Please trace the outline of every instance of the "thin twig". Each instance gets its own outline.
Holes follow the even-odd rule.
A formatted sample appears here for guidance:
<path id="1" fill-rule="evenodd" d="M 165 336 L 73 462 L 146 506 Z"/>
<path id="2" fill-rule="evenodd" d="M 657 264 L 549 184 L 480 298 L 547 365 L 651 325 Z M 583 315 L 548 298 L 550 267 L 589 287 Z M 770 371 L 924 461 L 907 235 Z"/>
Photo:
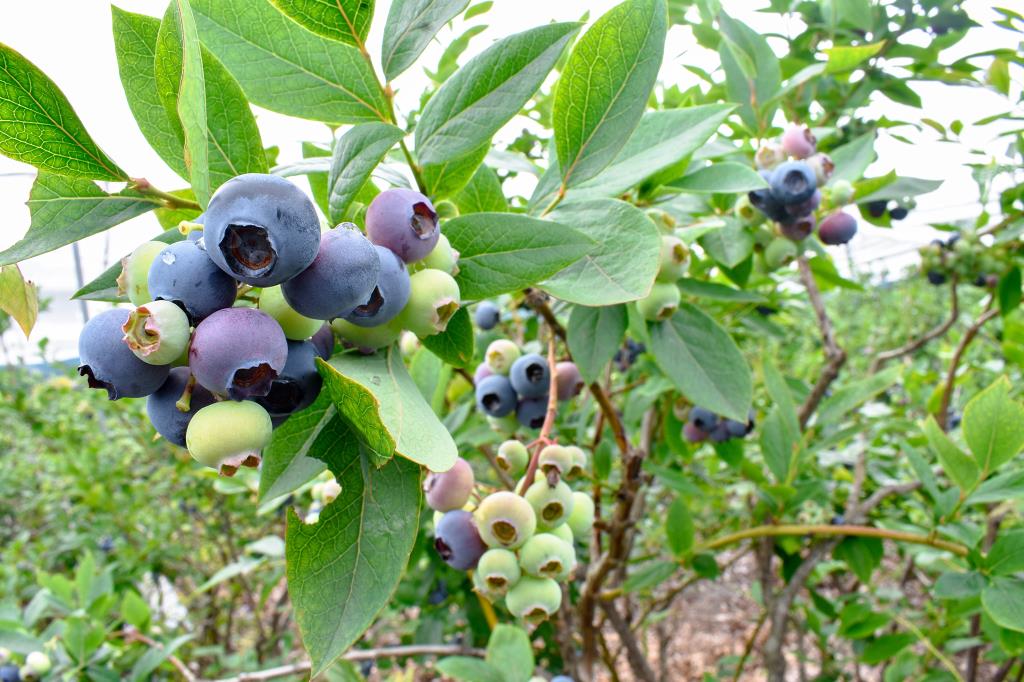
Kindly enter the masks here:
<path id="1" fill-rule="evenodd" d="M 639 647 L 636 637 L 623 617 L 613 603 L 601 601 L 600 606 L 605 612 L 608 619 L 626 650 L 627 658 L 634 673 L 638 678 L 647 682 L 658 682 L 656 677 L 649 665 L 643 652 Z"/>
<path id="2" fill-rule="evenodd" d="M 835 338 L 833 326 L 825 308 L 821 295 L 806 257 L 801 256 L 798 261 L 801 278 L 807 291 L 809 299 L 816 316 L 823 343 L 826 360 L 826 364 L 806 401 L 799 409 L 799 422 L 801 429 L 805 427 L 830 386 L 836 379 L 847 358 L 846 352 L 839 346 Z"/>
<path id="3" fill-rule="evenodd" d="M 555 354 L 555 343 L 556 335 L 552 327 L 548 343 L 548 362 L 550 373 L 548 403 L 544 421 L 528 466 L 527 471 L 519 490 L 519 495 L 523 495 L 534 482 L 539 463 L 540 452 L 550 443 L 550 435 L 557 413 L 557 400 L 558 396 Z"/>
<path id="4" fill-rule="evenodd" d="M 946 334 L 956 322 L 959 316 L 959 302 L 957 288 L 958 283 L 956 277 L 952 277 L 950 284 L 950 314 L 947 319 L 919 337 L 897 348 L 881 352 L 875 357 L 870 366 L 869 373 L 873 374 L 880 370 L 883 365 L 892 360 L 914 353 L 929 342 Z"/>
<path id="5" fill-rule="evenodd" d="M 966 350 L 984 325 L 999 313 L 998 309 L 993 307 L 996 296 L 992 295 L 989 300 L 985 310 L 965 332 L 952 356 L 943 390 L 938 412 L 935 417 L 938 424 L 945 432 L 947 425 L 949 407 L 955 383 L 957 370 Z"/>
<path id="6" fill-rule="evenodd" d="M 969 549 L 961 544 L 943 540 L 931 536 L 868 526 L 841 524 L 834 525 L 796 524 L 758 526 L 728 534 L 702 544 L 696 551 L 714 550 L 743 540 L 763 537 L 794 536 L 839 537 L 855 536 L 860 537 L 871 537 L 928 546 L 947 551 L 962 557 L 968 555 Z"/>
<path id="7" fill-rule="evenodd" d="M 153 649 L 164 649 L 164 645 L 134 630 L 128 630 L 121 633 L 124 639 L 129 642 L 137 642 L 145 645 Z M 178 657 L 171 655 L 166 658 L 178 671 L 187 682 L 195 682 L 197 677 Z"/>

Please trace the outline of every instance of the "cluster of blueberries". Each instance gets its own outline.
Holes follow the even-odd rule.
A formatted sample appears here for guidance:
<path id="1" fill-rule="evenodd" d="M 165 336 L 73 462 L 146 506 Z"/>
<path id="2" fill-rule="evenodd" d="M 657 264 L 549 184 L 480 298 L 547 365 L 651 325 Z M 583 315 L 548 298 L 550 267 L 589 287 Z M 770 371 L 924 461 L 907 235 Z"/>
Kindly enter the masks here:
<path id="1" fill-rule="evenodd" d="M 434 546 L 440 557 L 456 570 L 471 571 L 475 591 L 491 602 L 502 600 L 511 615 L 531 623 L 543 622 L 558 610 L 562 597 L 561 583 L 569 580 L 577 564 L 575 540 L 586 540 L 594 522 L 595 505 L 588 494 L 573 491 L 565 481 L 581 476 L 587 467 L 588 454 L 579 447 L 548 444 L 539 451 L 532 484 L 525 485 L 531 457 L 527 447 L 517 440 L 507 440 L 499 446 L 496 456 L 497 465 L 518 482 L 514 490 L 501 490 L 474 501 L 475 475 L 469 463 L 461 458 L 446 472 L 429 474 L 424 483 L 426 502 L 435 512 Z"/>
<path id="2" fill-rule="evenodd" d="M 831 159 L 825 154 L 816 152 L 816 139 L 807 127 L 791 126 L 783 134 L 778 144 L 768 144 L 760 148 L 755 156 L 755 163 L 769 187 L 748 192 L 748 201 L 769 219 L 776 222 L 781 235 L 798 243 L 811 235 L 817 226 L 819 239 L 827 245 L 840 245 L 849 242 L 857 232 L 857 220 L 843 211 L 833 211 L 818 224 L 815 214 L 822 202 L 821 188 L 830 180 L 835 168 Z M 831 203 L 838 206 L 849 202 L 853 195 L 853 189 L 849 182 L 836 182 L 831 191 Z"/>
<path id="3" fill-rule="evenodd" d="M 32 651 L 25 656 L 21 667 L 13 661 L 13 655 L 10 650 L 0 647 L 0 682 L 20 682 L 24 680 L 39 680 L 51 670 L 52 665 L 48 656 L 43 651 Z"/>
<path id="4" fill-rule="evenodd" d="M 547 359 L 536 353 L 523 354 L 517 343 L 507 339 L 497 339 L 488 346 L 485 353 L 485 361 L 477 367 L 474 377 L 476 404 L 498 430 L 514 432 L 516 423 L 530 429 L 537 429 L 542 426 L 547 412 L 552 374 L 554 372 L 558 400 L 565 401 L 579 394 L 585 384 L 575 363 L 568 361 L 558 362 L 553 369 Z"/>
<path id="5" fill-rule="evenodd" d="M 887 214 L 892 221 L 899 221 L 905 219 L 909 213 L 909 206 L 891 202 L 889 200 L 881 199 L 863 203 L 863 208 L 872 218 L 880 218 Z"/>
<path id="6" fill-rule="evenodd" d="M 351 222 L 323 232 L 311 199 L 289 181 L 273 175 L 247 174 L 229 180 L 216 191 L 199 223 L 182 223 L 188 239 L 174 243 L 146 242 L 124 260 L 119 284 L 135 309 L 114 308 L 97 315 L 84 326 L 79 339 L 80 371 L 91 387 L 105 389 L 110 399 L 148 396 L 147 412 L 156 430 L 170 442 L 187 448 L 195 459 L 230 476 L 241 466 L 257 466 L 274 427 L 315 400 L 322 386 L 314 359 L 332 356 L 336 334 L 345 344 L 368 352 L 393 343 L 406 328 L 421 337 L 442 332 L 459 305 L 460 292 L 452 276 L 458 256 L 440 233 L 436 212 L 427 197 L 408 189 L 390 189 L 377 195 L 367 209 L 365 235 Z"/>
<path id="7" fill-rule="evenodd" d="M 921 249 L 922 267 L 930 283 L 937 286 L 945 284 L 953 275 L 961 282 L 969 282 L 978 287 L 991 288 L 998 284 L 999 277 L 996 273 L 1006 270 L 1006 244 L 986 246 L 974 230 L 961 233 L 954 233 L 946 240 L 936 239 Z"/>
<path id="8" fill-rule="evenodd" d="M 690 411 L 686 422 L 683 428 L 683 436 L 688 442 L 697 443 L 709 440 L 713 442 L 723 442 L 733 439 L 744 438 L 752 432 L 755 426 L 754 414 L 752 410 L 747 421 L 742 422 L 719 416 L 705 408 L 694 406 Z"/>

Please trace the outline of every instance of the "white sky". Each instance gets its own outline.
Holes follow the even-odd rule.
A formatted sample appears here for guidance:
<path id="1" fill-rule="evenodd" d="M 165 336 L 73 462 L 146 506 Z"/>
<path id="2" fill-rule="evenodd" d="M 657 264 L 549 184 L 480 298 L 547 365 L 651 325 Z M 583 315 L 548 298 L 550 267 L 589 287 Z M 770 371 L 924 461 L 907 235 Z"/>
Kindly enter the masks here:
<path id="1" fill-rule="evenodd" d="M 118 78 L 108 2 L 97 0 L 33 0 L 29 2 L 5 2 L 0 30 L 0 41 L 16 49 L 47 73 L 63 90 L 97 143 L 130 175 L 146 177 L 161 189 L 174 190 L 185 185 L 148 146 L 130 113 Z M 938 143 L 934 131 L 919 133 L 905 127 L 895 131 L 915 141 L 911 147 L 882 133 L 873 174 L 895 169 L 898 174 L 947 180 L 940 190 L 920 199 L 918 209 L 894 231 L 865 228 L 851 246 L 856 260 L 870 267 L 898 268 L 916 260 L 915 247 L 929 239 L 932 231 L 924 225 L 978 215 L 977 191 L 964 164 L 968 159 L 967 146 Z M 23 274 L 37 283 L 52 302 L 27 343 L 17 327 L 3 336 L 6 359 L 38 359 L 34 344 L 44 337 L 49 339 L 48 357 L 74 357 L 82 319 L 79 305 L 68 300 L 77 287 L 71 246 L 22 263 Z M 470 25 L 486 24 L 491 27 L 475 39 L 460 64 L 498 38 L 554 20 L 575 20 L 589 10 L 592 20 L 617 3 L 613 0 L 497 0 L 489 13 L 443 31 L 419 62 L 433 69 L 447 43 Z M 968 145 L 1001 156 L 1005 144 L 994 140 L 990 130 L 978 130 L 969 123 L 1009 108 L 1003 98 L 987 90 L 911 83 L 925 103 L 926 115 L 946 125 L 956 118 L 966 123 L 962 136 Z M 155 218 L 150 213 L 82 242 L 84 281 L 91 280 L 127 251 L 160 231 Z M 0 156 L 0 251 L 17 241 L 29 227 L 29 213 L 25 205 L 35 170 Z M 330 141 L 330 131 L 323 125 L 257 109 L 257 120 L 265 144 L 281 146 L 279 162 L 299 160 L 301 140 Z M 688 29 L 676 26 L 670 31 L 661 80 L 688 86 L 696 80 L 681 64 L 695 64 L 709 71 L 717 67 L 717 56 L 697 46 Z M 955 57 L 998 47 L 1015 48 L 1020 36 L 990 25 L 996 16 L 988 2 L 970 1 L 963 3 L 971 16 L 983 25 L 948 53 Z M 722 0 L 729 13 L 762 32 L 789 33 L 786 19 L 753 11 L 767 2 L 749 0 Z M 397 79 L 399 110 L 409 110 L 428 81 L 417 65 Z M 875 95 L 867 114 L 914 121 L 923 114 Z M 115 0 L 119 8 L 161 17 L 167 0 Z M 371 54 L 379 53 L 381 30 L 390 0 L 379 0 L 369 42 Z M 517 118 L 499 138 L 512 139 L 525 123 Z M 1003 0 L 1002 5 L 1024 11 L 1023 0 Z M 94 312 L 107 304 L 89 304 Z M 1014 90 L 1021 88 L 1018 70 Z"/>

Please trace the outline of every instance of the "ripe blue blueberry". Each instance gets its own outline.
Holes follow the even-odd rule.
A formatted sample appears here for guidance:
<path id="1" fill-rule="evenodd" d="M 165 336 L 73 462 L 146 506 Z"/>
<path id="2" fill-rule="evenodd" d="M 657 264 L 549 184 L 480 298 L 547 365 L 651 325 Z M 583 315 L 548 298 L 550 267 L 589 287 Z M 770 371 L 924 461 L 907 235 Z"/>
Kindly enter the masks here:
<path id="1" fill-rule="evenodd" d="M 402 311 L 409 299 L 411 290 L 410 277 L 405 264 L 395 253 L 385 247 L 375 246 L 380 261 L 380 269 L 377 283 L 366 302 L 356 307 L 345 319 L 359 327 L 376 327 L 391 321 Z"/>
<path id="2" fill-rule="evenodd" d="M 333 331 L 329 323 L 324 323 L 314 335 L 310 339 L 317 350 L 318 355 L 325 360 L 329 360 L 333 354 L 335 341 Z"/>
<path id="3" fill-rule="evenodd" d="M 788 239 L 797 242 L 804 240 L 812 234 L 816 225 L 816 219 L 814 214 L 810 214 L 805 216 L 788 221 L 779 223 L 779 229 L 781 234 Z"/>
<path id="4" fill-rule="evenodd" d="M 516 418 L 522 426 L 532 429 L 538 429 L 542 427 L 546 416 L 548 400 L 546 396 L 541 398 L 528 398 L 520 400 L 516 408 Z"/>
<path id="5" fill-rule="evenodd" d="M 315 358 L 319 355 L 315 345 L 309 341 L 287 341 L 287 359 L 283 368 L 275 379 L 271 382 L 269 392 L 264 396 L 253 399 L 265 408 L 272 417 L 286 417 L 311 405 L 319 395 L 322 385 L 322 379 L 316 368 Z"/>
<path id="6" fill-rule="evenodd" d="M 509 376 L 512 386 L 521 398 L 541 398 L 547 394 L 550 386 L 550 368 L 546 359 L 539 354 L 531 353 L 520 357 L 511 365 Z"/>
<path id="7" fill-rule="evenodd" d="M 512 384 L 507 377 L 499 375 L 491 375 L 483 379 L 476 385 L 475 394 L 478 408 L 488 416 L 497 417 L 503 417 L 513 412 L 516 408 L 517 396 Z"/>
<path id="8" fill-rule="evenodd" d="M 902 220 L 906 218 L 909 212 L 907 208 L 898 206 L 894 208 L 889 211 L 889 215 L 891 219 L 897 221 Z"/>
<path id="9" fill-rule="evenodd" d="M 169 367 L 165 365 L 151 365 L 139 359 L 123 341 L 124 334 L 123 327 L 129 316 L 129 311 L 122 309 L 109 309 L 90 319 L 81 331 L 78 346 L 80 365 L 78 369 L 80 375 L 87 377 L 89 387 L 106 389 L 109 400 L 147 396 L 159 389 L 168 376 Z"/>
<path id="10" fill-rule="evenodd" d="M 855 235 L 857 231 L 857 220 L 851 215 L 841 211 L 837 211 L 827 216 L 820 224 L 818 234 L 822 242 L 829 245 L 839 245 L 848 243 Z"/>
<path id="11" fill-rule="evenodd" d="M 695 406 L 690 410 L 689 417 L 689 421 L 702 431 L 709 432 L 716 426 L 719 420 L 717 415 L 705 408 Z"/>
<path id="12" fill-rule="evenodd" d="M 726 431 L 727 431 L 730 438 L 741 438 L 748 434 L 748 425 L 746 422 L 742 422 L 730 419 L 726 419 L 724 422 Z"/>
<path id="13" fill-rule="evenodd" d="M 204 217 L 203 240 L 213 262 L 231 276 L 250 285 L 263 287 L 282 283 L 298 274 L 310 265 L 317 253 L 320 240 L 320 224 L 312 201 L 296 186 L 282 177 L 264 174 L 243 174 L 223 184 L 212 197 Z"/>
<path id="14" fill-rule="evenodd" d="M 485 331 L 493 329 L 500 322 L 500 310 L 496 305 L 489 301 L 482 301 L 477 307 L 473 317 L 478 328 Z"/>
<path id="15" fill-rule="evenodd" d="M 772 172 L 769 182 L 772 196 L 783 205 L 800 203 L 810 198 L 817 187 L 817 182 L 814 172 L 808 164 L 800 161 L 791 161 L 779 165 Z"/>
<path id="16" fill-rule="evenodd" d="M 822 199 L 821 191 L 816 189 L 809 199 L 799 203 L 785 205 L 785 210 L 788 216 L 792 218 L 799 218 L 808 215 L 816 210 L 819 206 Z"/>
<path id="17" fill-rule="evenodd" d="M 183 396 L 191 373 L 188 367 L 178 367 L 170 370 L 170 374 L 160 389 L 148 397 L 146 409 L 150 421 L 158 433 L 169 442 L 180 447 L 186 447 L 186 433 L 188 425 L 195 413 L 216 401 L 213 395 L 203 387 L 194 383 L 188 396 Z M 188 409 L 179 409 L 179 402 L 183 397 L 187 397 L 187 406 L 183 401 L 180 406 Z"/>
<path id="18" fill-rule="evenodd" d="M 21 679 L 18 666 L 11 664 L 0 666 L 0 682 L 21 682 Z"/>
<path id="19" fill-rule="evenodd" d="M 462 510 L 453 510 L 445 513 L 435 527 L 435 535 L 434 546 L 440 557 L 449 565 L 458 570 L 469 570 L 475 567 L 487 548 L 480 535 L 472 513 Z"/>
<path id="20" fill-rule="evenodd" d="M 269 393 L 273 381 L 282 371 L 288 358 L 288 343 L 278 323 L 264 312 L 251 308 L 229 308 L 217 312 L 207 318 L 196 327 L 189 351 L 190 368 L 199 383 L 215 394 L 224 395 L 236 400 L 265 396 Z"/>
<path id="21" fill-rule="evenodd" d="M 764 188 L 748 192 L 748 198 L 751 204 L 768 218 L 772 220 L 781 220 L 785 219 L 787 215 L 784 204 L 777 199 L 773 194 L 770 188 Z M 762 172 L 762 176 L 769 175 L 765 172 Z M 770 174 L 766 179 L 770 178 Z"/>
<path id="22" fill-rule="evenodd" d="M 688 422 L 683 426 L 682 433 L 685 440 L 691 443 L 700 443 L 709 438 L 708 432 L 702 429 L 692 422 Z"/>
<path id="23" fill-rule="evenodd" d="M 439 239 L 438 217 L 434 207 L 426 196 L 414 190 L 402 188 L 393 188 L 380 193 L 371 202 L 366 211 L 366 225 L 367 235 L 373 243 L 387 247 L 397 254 L 408 264 L 423 259 L 433 250 Z"/>
<path id="24" fill-rule="evenodd" d="M 190 322 L 195 325 L 217 310 L 231 307 L 234 303 L 237 287 L 235 280 L 216 266 L 207 253 L 194 242 L 186 240 L 167 245 L 153 261 L 148 274 L 148 290 L 154 300 L 165 300 L 174 302 L 188 314 Z"/>
<path id="25" fill-rule="evenodd" d="M 356 307 L 367 302 L 377 284 L 381 266 L 377 251 L 361 232 L 351 223 L 345 223 L 323 234 L 317 254 L 310 266 L 282 285 L 283 294 L 289 305 L 299 313 L 310 318 L 328 320 L 349 315 Z"/>

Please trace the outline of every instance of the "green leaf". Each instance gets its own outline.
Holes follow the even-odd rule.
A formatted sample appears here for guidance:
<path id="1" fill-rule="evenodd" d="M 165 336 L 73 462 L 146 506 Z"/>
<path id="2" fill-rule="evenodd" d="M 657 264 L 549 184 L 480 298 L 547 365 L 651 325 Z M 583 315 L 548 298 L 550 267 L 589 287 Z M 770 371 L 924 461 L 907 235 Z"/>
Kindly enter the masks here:
<path id="1" fill-rule="evenodd" d="M 816 424 L 825 425 L 837 423 L 847 412 L 874 397 L 894 384 L 901 377 L 901 367 L 892 367 L 882 372 L 844 386 L 836 391 L 822 403 L 817 412 Z"/>
<path id="2" fill-rule="evenodd" d="M 350 353 L 335 356 L 329 362 L 317 361 L 325 385 L 343 417 L 353 428 L 378 462 L 385 460 L 395 453 L 425 466 L 432 471 L 445 471 L 453 465 L 457 456 L 457 448 L 451 436 L 422 397 L 408 373 L 398 351 L 392 346 L 368 356 Z"/>
<path id="3" fill-rule="evenodd" d="M 460 14 L 468 4 L 469 0 L 394 0 L 390 8 L 384 28 L 382 52 L 382 67 L 387 80 L 391 81 L 413 64 L 439 30 L 443 26 Z"/>
<path id="4" fill-rule="evenodd" d="M 329 217 L 332 225 L 341 222 L 350 204 L 390 149 L 404 137 L 403 130 L 386 123 L 374 122 L 355 126 L 342 135 L 335 143 L 332 158 L 328 183 L 330 194 L 329 204 L 330 210 Z"/>
<path id="5" fill-rule="evenodd" d="M 374 10 L 374 0 L 270 0 L 280 11 L 306 29 L 323 37 L 339 41 L 358 48 L 364 45 L 372 21 Z"/>
<path id="6" fill-rule="evenodd" d="M 763 296 L 755 292 L 739 289 L 719 283 L 688 278 L 682 278 L 676 282 L 683 295 L 728 302 L 743 303 L 764 303 L 767 299 Z"/>
<path id="7" fill-rule="evenodd" d="M 1014 266 L 999 280 L 998 293 L 999 308 L 1001 315 L 1006 316 L 1018 308 L 1021 302 L 1022 292 L 1022 281 L 1021 272 L 1019 267 Z"/>
<path id="8" fill-rule="evenodd" d="M 937 189 L 943 184 L 943 180 L 933 180 L 909 177 L 900 177 L 878 189 L 862 196 L 858 189 L 856 201 L 865 202 L 879 200 L 900 200 L 905 198 L 929 193 Z"/>
<path id="9" fill-rule="evenodd" d="M 451 318 L 444 332 L 423 338 L 422 343 L 429 350 L 450 365 L 460 368 L 469 368 L 473 363 L 475 347 L 475 336 L 470 317 L 466 308 L 462 306 Z"/>
<path id="10" fill-rule="evenodd" d="M 1012 470 L 988 479 L 981 483 L 965 502 L 966 505 L 984 504 L 1024 498 L 1024 471 L 1016 471 Z"/>
<path id="11" fill-rule="evenodd" d="M 180 647 L 195 638 L 195 634 L 186 634 L 175 638 L 161 646 L 149 648 L 134 664 L 131 671 L 130 680 L 137 681 L 152 679 L 152 674 L 157 668 L 174 655 Z"/>
<path id="12" fill-rule="evenodd" d="M 718 48 L 726 78 L 726 89 L 729 100 L 740 105 L 739 113 L 743 121 L 753 130 L 763 129 L 775 110 L 774 98 L 781 88 L 781 70 L 779 61 L 763 35 L 719 11 L 718 20 L 722 38 Z"/>
<path id="13" fill-rule="evenodd" d="M 948 572 L 941 574 L 936 581 L 932 591 L 935 596 L 941 599 L 965 599 L 979 596 L 986 584 L 985 578 L 979 573 L 972 570 L 964 573 Z"/>
<path id="14" fill-rule="evenodd" d="M 261 502 L 266 502 L 294 491 L 324 471 L 327 467 L 323 459 L 332 448 L 350 448 L 352 456 L 356 456 L 354 435 L 351 428 L 345 424 L 332 401 L 328 391 L 322 391 L 312 406 L 293 415 L 274 431 L 270 445 L 264 449 L 262 465 L 260 471 L 259 498 Z"/>
<path id="15" fill-rule="evenodd" d="M 504 195 L 501 182 L 494 170 L 482 164 L 475 172 L 467 185 L 454 195 L 453 200 L 461 214 L 488 212 L 505 212 L 509 210 L 508 203 Z"/>
<path id="16" fill-rule="evenodd" d="M 535 665 L 535 659 L 528 635 L 522 628 L 506 624 L 497 624 L 489 637 L 485 660 L 497 670 L 501 671 L 504 682 L 528 682 L 533 673 Z"/>
<path id="17" fill-rule="evenodd" d="M 1024 570 L 1024 528 L 1000 532 L 985 559 L 985 566 L 992 575 L 1008 575 Z"/>
<path id="18" fill-rule="evenodd" d="M 381 609 L 386 606 L 398 585 L 413 548 L 419 525 L 420 503 L 420 467 L 403 458 L 393 458 L 377 469 L 365 450 L 352 457 L 346 448 L 332 448 L 322 453 L 341 488 L 340 496 L 321 511 L 318 523 L 305 525 L 292 509 L 287 512 L 286 553 L 288 588 L 300 633 L 312 661 L 312 677 L 321 674 L 360 637 Z M 414 398 L 421 400 L 413 385 Z"/>
<path id="19" fill-rule="evenodd" d="M 964 410 L 962 427 L 965 440 L 982 472 L 986 474 L 991 473 L 1018 454 L 1024 446 L 1024 407 L 1009 396 L 1010 386 L 1008 379 L 1004 376 L 970 400 Z"/>
<path id="20" fill-rule="evenodd" d="M 639 122 L 656 79 L 662 58 L 667 27 L 667 11 L 664 0 L 627 0 L 601 16 L 576 44 L 563 70 L 554 93 L 553 124 L 557 155 L 562 174 L 562 185 L 568 188 L 579 184 L 595 176 L 615 158 Z"/>
<path id="21" fill-rule="evenodd" d="M 885 41 L 853 46 L 841 45 L 824 50 L 828 56 L 826 68 L 826 73 L 833 74 L 849 71 L 857 67 L 878 53 L 884 45 Z"/>
<path id="22" fill-rule="evenodd" d="M 582 183 L 573 191 L 577 194 L 598 195 L 615 197 L 685 160 L 710 138 L 735 107 L 728 104 L 712 104 L 684 108 L 647 112 L 612 163 L 592 179 Z"/>
<path id="23" fill-rule="evenodd" d="M 660 252 L 660 235 L 658 229 L 643 211 L 625 202 L 613 199 L 595 198 L 563 202 L 551 215 L 552 219 L 576 229 L 591 239 L 597 245 L 580 259 L 541 283 L 541 287 L 558 298 L 583 305 L 608 305 L 640 299 L 648 294 L 657 274 Z"/>
<path id="24" fill-rule="evenodd" d="M 875 149 L 875 133 L 873 131 L 864 134 L 831 151 L 830 155 L 835 166 L 835 170 L 829 182 L 834 183 L 838 180 L 845 180 L 852 183 L 860 179 L 868 167 L 874 160 L 876 156 Z"/>
<path id="25" fill-rule="evenodd" d="M 665 528 L 669 548 L 678 558 L 685 555 L 693 548 L 695 530 L 692 516 L 685 502 L 682 498 L 677 497 L 670 506 L 666 515 Z"/>
<path id="26" fill-rule="evenodd" d="M 445 223 L 443 231 L 452 245 L 460 254 L 457 279 L 463 299 L 482 299 L 525 288 L 573 263 L 593 247 L 594 243 L 589 237 L 561 224 L 513 213 L 476 213 L 455 218 Z"/>
<path id="27" fill-rule="evenodd" d="M 482 660 L 466 656 L 451 656 L 442 659 L 437 662 L 436 668 L 438 672 L 459 682 L 506 682 L 501 670 Z"/>
<path id="28" fill-rule="evenodd" d="M 476 171 L 482 164 L 490 148 L 488 143 L 462 156 L 451 157 L 447 160 L 438 164 L 423 165 L 422 176 L 429 195 L 436 199 L 451 197 L 467 186 Z"/>
<path id="29" fill-rule="evenodd" d="M 237 79 L 249 100 L 257 105 L 283 114 L 337 124 L 390 120 L 386 99 L 378 85 L 372 68 L 357 48 L 321 37 L 306 30 L 279 12 L 266 0 L 193 0 L 193 8 L 203 41 Z"/>
<path id="30" fill-rule="evenodd" d="M 748 419 L 753 390 L 750 369 L 732 337 L 712 318 L 694 306 L 684 303 L 670 320 L 649 324 L 651 349 L 661 370 L 689 400 L 725 417 L 744 422 Z"/>
<path id="31" fill-rule="evenodd" d="M 127 180 L 128 176 L 96 145 L 61 90 L 39 69 L 20 54 L 4 44 L 0 44 L 0 153 L 13 159 L 52 172 L 78 178 L 117 181 Z"/>
<path id="32" fill-rule="evenodd" d="M 26 337 L 28 337 L 38 317 L 38 294 L 36 286 L 31 282 L 24 279 L 17 265 L 5 265 L 0 268 L 0 310 L 8 315 L 19 325 Z"/>
<path id="33" fill-rule="evenodd" d="M 991 63 L 986 73 L 986 82 L 996 90 L 1004 95 L 1008 95 L 1011 81 L 1010 77 L 1008 60 L 1003 58 L 995 58 Z"/>
<path id="34" fill-rule="evenodd" d="M 169 208 L 162 206 L 158 206 L 154 212 L 158 222 L 163 230 L 177 229 L 182 221 L 194 222 L 201 214 L 201 209 L 185 208 Z M 190 188 L 186 188 L 179 190 L 172 190 L 168 194 L 195 202 L 196 197 Z"/>
<path id="35" fill-rule="evenodd" d="M 126 301 L 127 297 L 118 293 L 117 279 L 122 270 L 121 260 L 129 254 L 125 254 L 122 258 L 117 260 L 99 276 L 84 286 L 73 295 L 71 299 L 118 302 Z M 186 238 L 177 229 L 167 230 L 156 236 L 152 237 L 152 240 L 170 244 Z"/>
<path id="36" fill-rule="evenodd" d="M 977 464 L 959 449 L 938 426 L 933 417 L 929 417 L 923 425 L 924 432 L 932 450 L 936 455 L 946 474 L 962 491 L 969 491 L 978 479 L 979 473 Z"/>
<path id="37" fill-rule="evenodd" d="M 188 0 L 173 0 L 168 7 L 158 33 L 155 62 L 158 91 L 169 116 L 179 121 L 185 149 L 185 164 L 189 172 L 188 178 L 200 204 L 206 207 L 214 188 L 211 183 L 206 88 L 202 51 L 193 15 Z"/>
<path id="38" fill-rule="evenodd" d="M 910 633 L 895 633 L 880 636 L 867 643 L 860 655 L 861 661 L 868 665 L 875 665 L 880 664 L 891 659 L 904 649 L 917 641 L 917 637 Z"/>
<path id="39" fill-rule="evenodd" d="M 129 12 L 112 5 L 114 41 L 121 81 L 129 107 L 145 138 L 162 159 L 182 178 L 188 178 L 188 170 L 185 164 L 179 130 L 169 117 L 158 92 L 154 65 L 155 61 L 157 38 L 161 21 L 153 17 Z"/>
<path id="40" fill-rule="evenodd" d="M 723 219 L 724 224 L 720 227 L 709 231 L 700 237 L 698 241 L 708 254 L 717 262 L 729 268 L 734 268 L 748 258 L 753 250 L 754 242 L 750 232 L 737 220 L 727 217 Z"/>
<path id="41" fill-rule="evenodd" d="M 869 584 L 873 571 L 880 565 L 884 552 L 883 542 L 879 538 L 856 537 L 848 537 L 843 539 L 834 551 L 834 557 L 845 562 L 862 583 Z"/>
<path id="42" fill-rule="evenodd" d="M 666 581 L 680 568 L 677 563 L 670 561 L 657 561 L 637 570 L 632 571 L 622 585 L 622 591 L 625 593 L 646 592 Z"/>
<path id="43" fill-rule="evenodd" d="M 419 160 L 425 164 L 440 163 L 451 157 L 466 154 L 489 142 L 495 133 L 516 114 L 535 93 L 580 27 L 578 23 L 552 23 L 504 38 L 471 60 L 451 77 L 426 104 L 415 130 L 416 150 Z"/>
<path id="44" fill-rule="evenodd" d="M 121 617 L 139 631 L 144 633 L 148 629 L 151 613 L 148 604 L 133 590 L 128 590 L 123 597 L 120 610 Z"/>
<path id="45" fill-rule="evenodd" d="M 29 230 L 22 239 L 0 254 L 0 266 L 17 262 L 54 250 L 105 230 L 153 209 L 158 205 L 129 189 L 113 195 L 105 193 L 93 181 L 58 175 L 41 170 L 32 187 L 28 202 L 31 218 Z"/>
<path id="46" fill-rule="evenodd" d="M 994 622 L 1002 627 L 1019 632 L 1024 632 L 1024 579 L 1000 576 L 994 579 L 982 591 L 982 605 L 985 611 Z"/>
<path id="47" fill-rule="evenodd" d="M 628 317 L 626 307 L 622 305 L 592 307 L 574 306 L 571 312 L 567 328 L 567 343 L 573 358 L 584 379 L 590 384 L 600 378 L 605 367 L 619 348 L 627 329 Z"/>
<path id="48" fill-rule="evenodd" d="M 761 426 L 760 431 L 759 441 L 766 465 L 778 482 L 783 483 L 787 481 L 791 473 L 793 464 L 798 451 L 799 435 L 798 430 L 795 438 L 785 415 L 778 405 L 771 409 Z"/>
<path id="49" fill-rule="evenodd" d="M 733 162 L 719 162 L 698 169 L 690 174 L 669 183 L 673 187 L 687 192 L 698 193 L 738 193 L 767 187 L 765 180 L 749 166 Z"/>

